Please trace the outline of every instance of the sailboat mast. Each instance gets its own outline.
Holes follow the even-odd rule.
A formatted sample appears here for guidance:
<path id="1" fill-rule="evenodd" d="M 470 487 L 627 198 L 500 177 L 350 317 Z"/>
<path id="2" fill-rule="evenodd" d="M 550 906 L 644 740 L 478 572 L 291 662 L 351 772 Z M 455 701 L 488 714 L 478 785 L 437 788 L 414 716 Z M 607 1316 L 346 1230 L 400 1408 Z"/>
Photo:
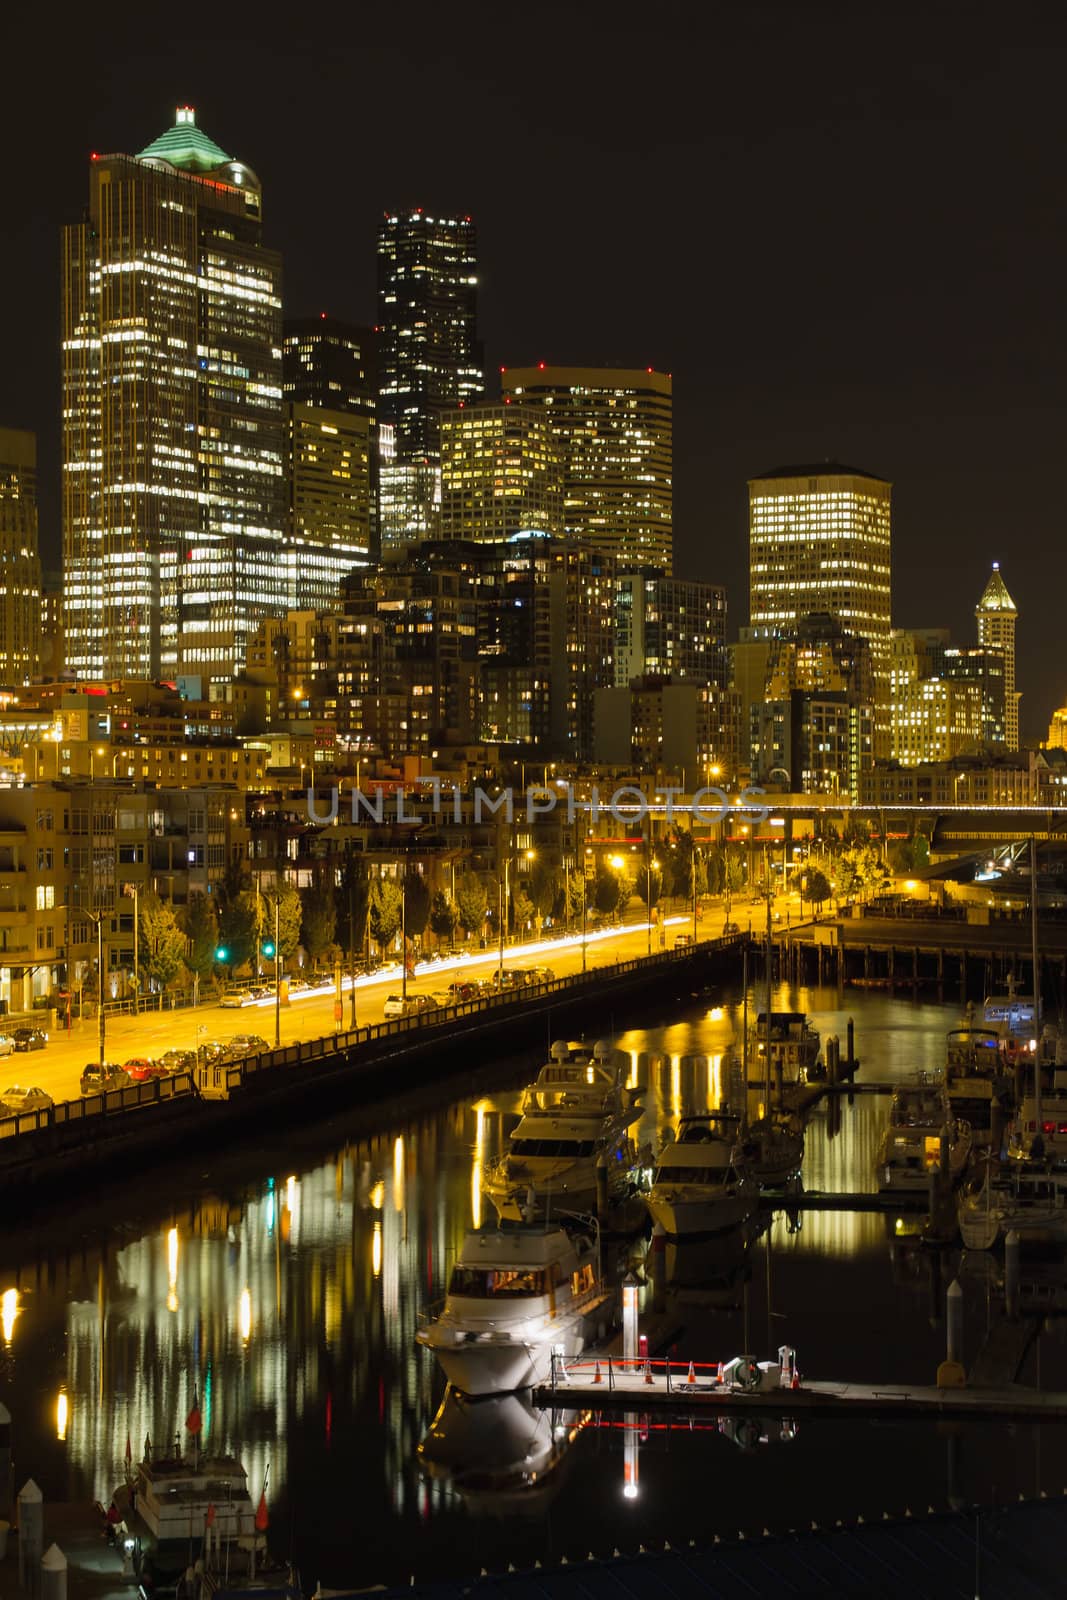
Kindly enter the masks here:
<path id="1" fill-rule="evenodd" d="M 1031 943 L 1034 1001 L 1034 1030 L 1035 1046 L 1033 1059 L 1035 1110 L 1036 1131 L 1041 1134 L 1042 1118 L 1040 1046 L 1041 1042 L 1040 1025 L 1040 978 L 1038 944 L 1038 898 L 1036 836 L 1031 833 L 1030 843 L 1031 917 Z"/>
<path id="2" fill-rule="evenodd" d="M 766 1115 L 770 1117 L 771 1107 L 771 1049 L 772 971 L 772 904 L 768 857 L 765 849 L 765 867 L 767 894 L 766 959 L 766 1012 L 765 1069 L 766 1091 Z"/>
<path id="3" fill-rule="evenodd" d="M 742 1032 L 742 1060 L 743 1094 L 742 1104 L 743 1122 L 743 1131 L 747 1131 L 748 1123 L 748 959 L 748 947 L 747 942 L 743 948 L 743 1001 Z"/>

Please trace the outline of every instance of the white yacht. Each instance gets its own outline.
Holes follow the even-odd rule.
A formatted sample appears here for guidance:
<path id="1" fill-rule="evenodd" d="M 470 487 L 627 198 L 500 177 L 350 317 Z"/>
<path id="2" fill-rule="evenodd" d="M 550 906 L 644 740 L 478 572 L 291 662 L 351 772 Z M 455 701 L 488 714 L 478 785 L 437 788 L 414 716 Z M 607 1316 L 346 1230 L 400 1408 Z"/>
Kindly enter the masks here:
<path id="1" fill-rule="evenodd" d="M 760 1186 L 744 1164 L 738 1140 L 740 1118 L 734 1113 L 713 1112 L 680 1118 L 677 1137 L 662 1149 L 646 1204 L 655 1222 L 659 1223 L 669 1237 L 717 1233 L 739 1226 L 757 1209 Z"/>
<path id="2" fill-rule="evenodd" d="M 176 1451 L 169 1455 L 146 1454 L 130 1481 L 115 1490 L 114 1502 L 134 1541 L 133 1562 L 137 1577 L 156 1585 L 183 1573 L 200 1559 L 238 1579 L 262 1573 L 267 1561 L 266 1533 L 257 1529 L 257 1504 L 250 1492 L 244 1467 L 235 1457 L 198 1454 L 187 1458 Z M 211 1507 L 215 1511 L 209 1528 L 207 1518 Z"/>
<path id="3" fill-rule="evenodd" d="M 453 1387 L 468 1395 L 497 1394 L 533 1386 L 550 1377 L 553 1352 L 568 1358 L 580 1354 L 611 1317 L 613 1295 L 603 1282 L 595 1246 L 587 1236 L 568 1234 L 564 1229 L 530 1225 L 475 1231 L 467 1236 L 451 1276 L 444 1305 L 420 1318 L 416 1341 L 434 1353 Z"/>
<path id="4" fill-rule="evenodd" d="M 925 1073 L 918 1073 L 914 1081 L 900 1084 L 893 1094 L 888 1122 L 880 1140 L 875 1163 L 879 1193 L 926 1191 L 931 1169 L 940 1163 L 942 1134 L 947 1133 L 950 1176 L 953 1184 L 960 1180 L 974 1144 L 969 1123 L 955 1119 L 947 1089 L 942 1081 Z"/>
<path id="5" fill-rule="evenodd" d="M 589 1413 L 538 1410 L 531 1406 L 527 1394 L 514 1393 L 477 1397 L 466 1396 L 448 1386 L 438 1411 L 417 1450 L 419 1465 L 428 1476 L 452 1486 L 471 1510 L 513 1515 L 524 1512 L 538 1517 L 561 1483 L 561 1463 Z"/>
<path id="6" fill-rule="evenodd" d="M 990 1249 L 1014 1230 L 1023 1244 L 1067 1241 L 1067 1173 L 1033 1163 L 1003 1162 L 988 1159 L 961 1192 L 958 1204 L 958 1222 L 963 1243 L 969 1249 Z"/>
<path id="7" fill-rule="evenodd" d="M 607 1116 L 627 1105 L 633 1105 L 645 1091 L 645 1085 L 623 1087 L 616 1051 L 610 1041 L 600 1040 L 590 1047 L 581 1043 L 558 1041 L 551 1046 L 549 1062 L 541 1069 L 535 1082 L 524 1090 L 520 1105 L 522 1112 L 569 1112 Z"/>
<path id="8" fill-rule="evenodd" d="M 946 1040 L 946 1086 L 953 1116 L 967 1121 L 972 1131 L 972 1139 L 975 1144 L 988 1144 L 991 1131 L 993 1106 L 1004 1090 L 1008 1068 L 1002 1049 L 1002 1035 L 998 1027 L 976 1022 L 969 1013 L 959 1026 L 949 1031 Z"/>

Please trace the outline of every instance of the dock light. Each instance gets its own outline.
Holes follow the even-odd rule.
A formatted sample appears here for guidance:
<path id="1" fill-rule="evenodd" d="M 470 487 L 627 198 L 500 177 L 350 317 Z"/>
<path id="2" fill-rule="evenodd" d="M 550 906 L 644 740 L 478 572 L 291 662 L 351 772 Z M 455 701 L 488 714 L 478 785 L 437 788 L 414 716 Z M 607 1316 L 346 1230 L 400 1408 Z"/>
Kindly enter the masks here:
<path id="1" fill-rule="evenodd" d="M 636 1361 L 638 1338 L 637 1330 L 638 1322 L 638 1281 L 631 1271 L 624 1280 L 622 1285 L 623 1355 L 624 1362 L 631 1364 Z"/>
<path id="2" fill-rule="evenodd" d="M 229 951 L 227 947 L 220 945 L 215 949 L 214 958 L 217 963 L 226 964 L 229 960 Z"/>

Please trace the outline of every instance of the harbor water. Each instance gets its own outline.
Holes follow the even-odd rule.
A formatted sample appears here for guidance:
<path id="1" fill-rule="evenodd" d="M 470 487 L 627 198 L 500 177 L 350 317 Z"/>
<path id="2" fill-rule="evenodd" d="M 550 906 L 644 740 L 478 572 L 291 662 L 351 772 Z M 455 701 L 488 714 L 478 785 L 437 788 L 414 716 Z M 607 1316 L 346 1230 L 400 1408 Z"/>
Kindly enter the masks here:
<path id="1" fill-rule="evenodd" d="M 122 1478 L 125 1450 L 180 1439 L 196 1390 L 208 1449 L 232 1449 L 246 1465 L 254 1499 L 265 1482 L 274 1552 L 294 1559 L 306 1590 L 468 1574 L 710 1538 L 969 1505 L 995 1505 L 1067 1486 L 1067 1443 L 1057 1426 L 805 1419 L 743 1425 L 665 1426 L 661 1419 L 536 1413 L 523 1398 L 451 1404 L 433 1427 L 445 1386 L 439 1368 L 414 1339 L 419 1314 L 441 1296 L 466 1230 L 493 1219 L 479 1180 L 515 1122 L 519 1092 L 545 1057 L 548 1040 L 523 1042 L 469 1093 L 443 1086 L 438 1105 L 414 1117 L 382 1106 L 221 1156 L 185 1151 L 160 1174 L 115 1181 L 104 1194 L 32 1230 L 14 1225 L 0 1233 L 0 1397 L 12 1412 L 16 1486 L 32 1474 L 50 1499 L 103 1501 Z M 964 1358 L 969 1364 L 1001 1310 L 1003 1292 L 998 1261 L 922 1246 L 909 1213 L 809 1210 L 793 1221 L 778 1215 L 763 1234 L 668 1248 L 668 1336 L 680 1360 L 724 1360 L 743 1351 L 770 1358 L 784 1342 L 797 1348 L 801 1372 L 814 1378 L 931 1384 L 945 1349 L 945 1289 L 959 1272 L 965 1295 Z M 659 1026 L 629 1029 L 620 1015 L 615 1042 L 648 1090 L 639 1139 L 658 1149 L 679 1115 L 718 1105 L 725 1055 L 739 1029 L 738 995 L 725 994 L 680 1007 Z M 774 1005 L 809 1012 L 824 1038 L 855 1020 L 861 1084 L 940 1066 L 956 1007 L 857 993 L 781 988 Z M 887 1097 L 863 1093 L 820 1103 L 807 1126 L 805 1188 L 869 1193 Z M 1025 1381 L 1067 1390 L 1059 1263 L 1042 1263 L 1051 1309 L 1027 1359 Z"/>

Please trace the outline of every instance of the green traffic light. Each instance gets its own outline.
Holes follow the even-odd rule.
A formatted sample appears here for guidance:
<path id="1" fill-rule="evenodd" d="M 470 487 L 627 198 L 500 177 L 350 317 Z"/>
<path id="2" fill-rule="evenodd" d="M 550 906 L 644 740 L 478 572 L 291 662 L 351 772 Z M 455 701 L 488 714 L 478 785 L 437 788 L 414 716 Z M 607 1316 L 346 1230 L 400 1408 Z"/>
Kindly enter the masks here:
<path id="1" fill-rule="evenodd" d="M 215 961 L 219 963 L 226 963 L 229 958 L 229 951 L 225 946 L 216 947 L 215 954 Z"/>
<path id="2" fill-rule="evenodd" d="M 269 959 L 273 958 L 275 951 L 275 946 L 273 941 L 266 941 L 262 947 L 262 953 L 265 958 Z"/>

